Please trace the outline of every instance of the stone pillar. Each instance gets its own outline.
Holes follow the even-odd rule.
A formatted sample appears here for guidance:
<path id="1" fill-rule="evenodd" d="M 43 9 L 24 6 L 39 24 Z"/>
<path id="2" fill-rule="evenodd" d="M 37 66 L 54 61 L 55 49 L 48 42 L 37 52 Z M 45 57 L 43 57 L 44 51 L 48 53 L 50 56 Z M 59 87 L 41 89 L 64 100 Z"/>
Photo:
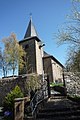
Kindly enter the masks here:
<path id="1" fill-rule="evenodd" d="M 23 120 L 24 118 L 24 98 L 17 98 L 15 99 L 14 108 L 14 120 Z"/>

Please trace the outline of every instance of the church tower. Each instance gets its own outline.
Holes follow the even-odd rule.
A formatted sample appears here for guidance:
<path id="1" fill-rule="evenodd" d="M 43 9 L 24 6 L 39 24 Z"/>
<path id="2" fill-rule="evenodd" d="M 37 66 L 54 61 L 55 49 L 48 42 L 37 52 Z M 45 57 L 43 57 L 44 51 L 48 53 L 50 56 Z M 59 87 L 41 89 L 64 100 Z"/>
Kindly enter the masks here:
<path id="1" fill-rule="evenodd" d="M 32 21 L 32 19 L 31 17 L 25 34 L 24 39 L 19 42 L 20 46 L 21 44 L 22 46 L 26 52 L 27 56 L 26 54 L 26 65 L 23 71 L 23 73 L 21 71 L 21 74 L 30 74 L 30 73 L 43 74 L 43 59 L 42 61 L 43 53 L 42 42 L 39 38 L 36 30 L 34 25 Z"/>

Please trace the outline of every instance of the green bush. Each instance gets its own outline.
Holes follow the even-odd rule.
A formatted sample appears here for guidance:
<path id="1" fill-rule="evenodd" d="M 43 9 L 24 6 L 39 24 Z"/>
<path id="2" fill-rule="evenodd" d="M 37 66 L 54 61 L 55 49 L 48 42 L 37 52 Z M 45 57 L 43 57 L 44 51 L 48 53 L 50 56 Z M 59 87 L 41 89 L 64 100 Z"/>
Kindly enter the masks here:
<path id="1" fill-rule="evenodd" d="M 63 83 L 57 83 L 51 82 L 50 85 L 50 87 L 59 86 L 63 86 Z"/>
<path id="2" fill-rule="evenodd" d="M 16 98 L 20 98 L 24 97 L 24 96 L 19 86 L 17 85 L 10 93 L 9 92 L 5 98 L 4 103 L 4 108 L 7 110 L 13 111 L 14 107 L 14 99 Z"/>

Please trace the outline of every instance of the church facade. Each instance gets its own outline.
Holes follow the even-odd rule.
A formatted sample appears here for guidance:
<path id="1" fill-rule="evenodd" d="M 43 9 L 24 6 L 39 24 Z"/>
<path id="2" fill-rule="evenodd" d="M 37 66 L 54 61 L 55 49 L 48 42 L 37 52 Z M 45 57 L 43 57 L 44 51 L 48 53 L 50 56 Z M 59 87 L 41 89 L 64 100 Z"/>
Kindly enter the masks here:
<path id="1" fill-rule="evenodd" d="M 50 55 L 45 52 L 44 52 L 43 48 L 44 44 L 42 44 L 42 42 L 38 36 L 37 32 L 31 18 L 28 25 L 27 30 L 26 32 L 23 40 L 19 41 L 19 44 L 22 45 L 22 46 L 26 52 L 26 66 L 24 68 L 23 72 L 19 74 L 28 74 L 35 73 L 39 75 L 43 75 L 43 73 L 48 74 L 49 76 L 50 83 L 51 82 L 59 82 L 63 81 L 63 79 L 62 75 L 64 66 L 55 58 L 51 55 Z"/>
<path id="2" fill-rule="evenodd" d="M 63 74 L 64 66 L 53 56 L 45 52 L 44 53 L 43 59 L 44 67 L 44 73 L 46 73 L 49 77 L 50 82 L 58 83 L 62 83 L 63 81 Z"/>

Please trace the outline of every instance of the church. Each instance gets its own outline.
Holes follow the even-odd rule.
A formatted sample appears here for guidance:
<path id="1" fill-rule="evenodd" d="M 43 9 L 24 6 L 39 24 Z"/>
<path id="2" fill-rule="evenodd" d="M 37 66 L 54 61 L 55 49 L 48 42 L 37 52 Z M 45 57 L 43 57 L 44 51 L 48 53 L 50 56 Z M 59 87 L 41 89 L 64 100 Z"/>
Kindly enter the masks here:
<path id="1" fill-rule="evenodd" d="M 40 75 L 47 74 L 49 76 L 49 80 L 50 82 L 59 83 L 63 82 L 63 72 L 64 66 L 53 56 L 45 52 L 43 48 L 45 44 L 43 44 L 41 40 L 38 36 L 38 34 L 32 20 L 32 19 L 31 17 L 25 34 L 23 40 L 19 41 L 19 44 L 22 45 L 22 46 L 24 49 L 27 55 L 26 56 L 26 66 L 24 68 L 22 73 L 18 73 L 21 74 L 29 74 L 34 73 Z"/>

